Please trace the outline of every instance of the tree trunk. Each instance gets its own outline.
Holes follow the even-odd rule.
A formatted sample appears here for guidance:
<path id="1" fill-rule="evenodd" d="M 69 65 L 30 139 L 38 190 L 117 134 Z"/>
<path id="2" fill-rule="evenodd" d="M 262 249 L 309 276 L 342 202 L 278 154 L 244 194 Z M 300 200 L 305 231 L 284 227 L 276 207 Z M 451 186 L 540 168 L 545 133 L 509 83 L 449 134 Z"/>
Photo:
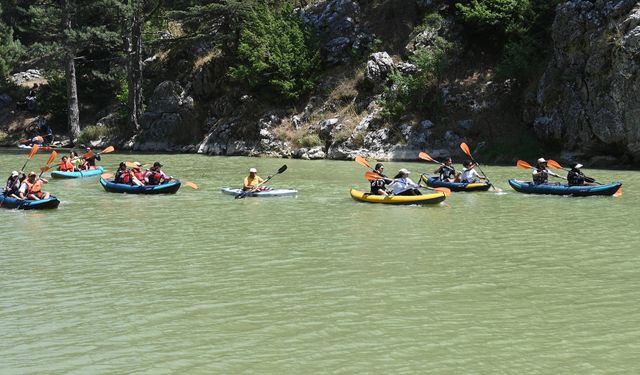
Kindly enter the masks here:
<path id="1" fill-rule="evenodd" d="M 129 117 L 129 124 L 132 131 L 138 131 L 140 128 L 140 118 L 142 114 L 142 103 L 143 99 L 142 92 L 142 46 L 141 23 L 141 14 L 140 5 L 137 0 L 131 1 L 130 37 L 127 35 L 128 43 L 128 59 L 127 63 L 128 79 L 128 95 Z"/>
<path id="2" fill-rule="evenodd" d="M 77 86 L 76 78 L 75 61 L 74 62 L 75 55 L 72 51 L 71 46 L 67 46 L 69 49 L 65 57 L 65 71 L 67 91 L 68 119 L 70 134 L 73 143 L 76 141 L 80 134 L 80 129 L 79 112 Z M 72 30 L 72 5 L 70 0 L 63 1 L 64 11 L 64 25 L 67 30 Z"/>

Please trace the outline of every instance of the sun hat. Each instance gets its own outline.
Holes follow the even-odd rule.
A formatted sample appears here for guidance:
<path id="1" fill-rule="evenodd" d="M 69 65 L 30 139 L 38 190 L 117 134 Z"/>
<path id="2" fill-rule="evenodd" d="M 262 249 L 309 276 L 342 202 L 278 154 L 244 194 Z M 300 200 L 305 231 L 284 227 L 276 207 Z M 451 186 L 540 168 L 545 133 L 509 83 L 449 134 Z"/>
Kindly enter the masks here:
<path id="1" fill-rule="evenodd" d="M 19 176 L 19 172 L 14 170 L 14 171 L 11 172 L 11 177 L 15 177 Z"/>
<path id="2" fill-rule="evenodd" d="M 579 163 L 576 163 L 572 165 L 572 168 L 579 169 L 583 167 L 583 165 Z"/>
<path id="3" fill-rule="evenodd" d="M 537 161 L 537 163 L 546 163 L 547 161 L 543 158 L 539 158 Z"/>
<path id="4" fill-rule="evenodd" d="M 406 170 L 408 169 L 403 168 L 399 170 L 399 174 L 400 173 L 408 175 L 410 174 L 410 171 Z"/>
<path id="5" fill-rule="evenodd" d="M 32 171 L 28 174 L 29 178 L 31 176 L 36 176 L 36 173 L 33 171 Z"/>
<path id="6" fill-rule="evenodd" d="M 255 168 L 250 168 L 249 171 L 249 173 L 257 173 L 257 169 Z"/>

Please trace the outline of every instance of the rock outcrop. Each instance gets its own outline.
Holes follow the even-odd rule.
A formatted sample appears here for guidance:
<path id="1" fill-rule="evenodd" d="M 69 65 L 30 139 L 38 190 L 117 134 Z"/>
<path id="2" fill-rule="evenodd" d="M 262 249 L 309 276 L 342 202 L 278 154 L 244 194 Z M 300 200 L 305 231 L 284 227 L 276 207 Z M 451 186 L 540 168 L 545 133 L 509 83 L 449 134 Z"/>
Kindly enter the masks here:
<path id="1" fill-rule="evenodd" d="M 634 0 L 598 1 L 574 0 L 559 5 L 553 27 L 554 53 L 539 85 L 536 99 L 538 110 L 536 118 L 532 121 L 535 131 L 542 139 L 558 143 L 567 150 L 585 151 L 590 154 L 607 153 L 623 157 L 627 155 L 640 162 L 640 3 Z"/>

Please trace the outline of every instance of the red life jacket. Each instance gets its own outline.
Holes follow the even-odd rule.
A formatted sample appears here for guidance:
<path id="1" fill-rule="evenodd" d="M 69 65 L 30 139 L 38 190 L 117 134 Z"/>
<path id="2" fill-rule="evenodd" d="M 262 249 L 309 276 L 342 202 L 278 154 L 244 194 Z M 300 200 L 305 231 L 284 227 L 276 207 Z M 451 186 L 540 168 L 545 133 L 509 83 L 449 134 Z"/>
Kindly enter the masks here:
<path id="1" fill-rule="evenodd" d="M 150 185 L 159 185 L 161 181 L 161 177 L 162 177 L 161 173 L 160 173 L 156 171 L 151 171 L 147 177 L 149 182 L 147 183 Z"/>
<path id="2" fill-rule="evenodd" d="M 145 173 L 141 170 L 140 169 L 137 173 L 136 171 L 133 172 L 135 177 L 140 181 L 142 182 L 144 181 Z"/>

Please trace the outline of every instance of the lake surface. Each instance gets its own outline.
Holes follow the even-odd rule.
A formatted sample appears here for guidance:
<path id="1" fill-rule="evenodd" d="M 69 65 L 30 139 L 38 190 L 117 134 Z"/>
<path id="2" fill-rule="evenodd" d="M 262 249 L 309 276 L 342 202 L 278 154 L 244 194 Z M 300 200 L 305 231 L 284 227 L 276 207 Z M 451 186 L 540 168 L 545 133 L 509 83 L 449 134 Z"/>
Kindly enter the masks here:
<path id="1" fill-rule="evenodd" d="M 475 374 L 640 373 L 640 307 L 639 172 L 584 170 L 601 181 L 622 180 L 624 193 L 620 198 L 600 197 L 581 198 L 529 196 L 513 192 L 506 182 L 509 177 L 528 179 L 529 172 L 512 167 L 482 167 L 504 193 L 454 193 L 443 204 L 431 207 L 393 207 L 359 203 L 349 198 L 350 187 L 366 187 L 365 169 L 354 162 L 209 157 L 196 155 L 104 155 L 102 162 L 112 173 L 120 160 L 162 161 L 168 173 L 201 186 L 199 191 L 184 187 L 174 196 L 136 196 L 105 193 L 96 179 L 52 181 L 45 187 L 63 201 L 58 210 L 32 211 L 0 210 L 3 231 L 0 246 L 0 374 L 421 374 L 426 373 Z M 270 182 L 271 187 L 296 187 L 300 192 L 297 198 L 235 200 L 219 191 L 222 186 L 239 186 L 249 167 L 255 167 L 264 178 L 284 164 L 290 168 Z M 25 162 L 26 153 L 0 152 L 1 181 Z M 389 173 L 405 166 L 414 177 L 436 167 L 427 163 L 385 163 Z M 35 157 L 27 169 L 36 169 L 47 160 L 47 153 Z"/>

